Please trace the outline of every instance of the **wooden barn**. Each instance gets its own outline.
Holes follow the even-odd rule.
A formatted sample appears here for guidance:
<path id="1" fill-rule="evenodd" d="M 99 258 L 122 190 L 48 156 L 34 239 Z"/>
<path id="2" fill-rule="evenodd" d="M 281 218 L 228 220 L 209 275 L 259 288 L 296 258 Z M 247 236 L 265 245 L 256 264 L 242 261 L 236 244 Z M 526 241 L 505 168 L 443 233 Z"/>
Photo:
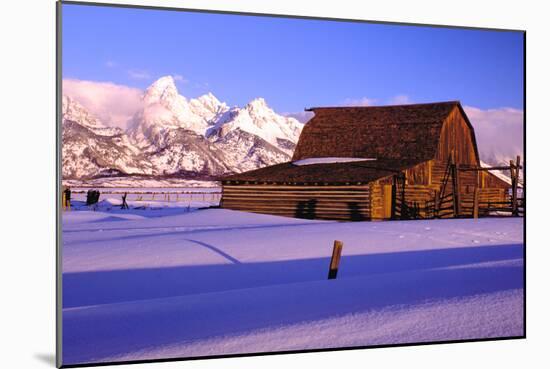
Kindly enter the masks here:
<path id="1" fill-rule="evenodd" d="M 309 219 L 364 220 L 433 218 L 475 216 L 482 215 L 511 202 L 512 191 L 516 197 L 519 162 L 510 164 L 512 184 L 481 168 L 474 130 L 459 101 L 425 104 L 363 107 L 322 107 L 307 109 L 315 115 L 305 126 L 295 150 L 292 161 L 225 177 L 222 181 L 222 197 L 220 206 L 229 209 Z"/>

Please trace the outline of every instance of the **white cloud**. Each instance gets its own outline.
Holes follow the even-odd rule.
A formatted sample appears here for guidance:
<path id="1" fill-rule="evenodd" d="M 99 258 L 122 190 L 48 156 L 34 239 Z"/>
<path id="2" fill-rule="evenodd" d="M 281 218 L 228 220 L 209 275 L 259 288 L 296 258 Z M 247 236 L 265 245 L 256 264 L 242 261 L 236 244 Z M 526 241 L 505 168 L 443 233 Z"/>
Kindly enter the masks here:
<path id="1" fill-rule="evenodd" d="M 394 105 L 409 104 L 413 103 L 409 96 L 401 94 L 393 97 L 385 101 L 375 98 L 364 97 L 358 98 L 348 98 L 344 100 L 342 104 L 345 106 L 364 106 L 387 105 Z"/>
<path id="2" fill-rule="evenodd" d="M 485 110 L 465 105 L 464 109 L 472 124 L 475 130 L 477 144 L 481 159 L 486 162 L 492 165 L 506 163 L 511 159 L 515 159 L 516 155 L 523 155 L 523 132 L 524 128 L 523 111 L 511 108 L 505 108 L 489 109 Z"/>
<path id="3" fill-rule="evenodd" d="M 175 74 L 173 75 L 172 76 L 175 81 L 178 81 L 182 83 L 186 83 L 190 82 L 181 75 L 179 74 Z"/>
<path id="4" fill-rule="evenodd" d="M 107 82 L 100 82 L 72 79 L 64 79 L 62 88 L 64 94 L 73 98 L 85 107 L 105 124 L 111 126 L 126 128 L 129 121 L 135 112 L 140 108 L 142 91 L 139 89 Z"/>
<path id="5" fill-rule="evenodd" d="M 298 121 L 302 123 L 306 123 L 308 121 L 313 117 L 314 113 L 309 111 L 300 111 L 302 112 L 287 113 L 283 113 L 284 116 L 291 117 L 297 119 Z"/>
<path id="6" fill-rule="evenodd" d="M 151 76 L 148 71 L 143 70 L 135 69 L 131 69 L 127 71 L 128 75 L 130 78 L 140 80 L 149 79 L 152 77 Z"/>
<path id="7" fill-rule="evenodd" d="M 113 68 L 117 66 L 118 65 L 115 61 L 109 60 L 105 62 L 105 66 L 108 68 Z"/>
<path id="8" fill-rule="evenodd" d="M 392 105 L 398 105 L 411 104 L 412 102 L 412 100 L 406 95 L 397 95 L 390 99 L 389 104 Z"/>
<path id="9" fill-rule="evenodd" d="M 344 100 L 343 104 L 347 106 L 369 106 L 376 105 L 376 104 L 378 100 L 366 97 L 363 97 L 359 98 L 348 98 Z"/>

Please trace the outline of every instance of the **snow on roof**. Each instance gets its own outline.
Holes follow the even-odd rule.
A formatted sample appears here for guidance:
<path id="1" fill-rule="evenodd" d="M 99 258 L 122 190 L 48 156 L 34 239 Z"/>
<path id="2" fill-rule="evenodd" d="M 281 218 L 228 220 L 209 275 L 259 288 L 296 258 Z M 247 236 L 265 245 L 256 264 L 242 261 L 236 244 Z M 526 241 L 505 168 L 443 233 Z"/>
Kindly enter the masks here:
<path id="1" fill-rule="evenodd" d="M 292 164 L 300 166 L 305 165 L 319 164 L 334 163 L 342 163 L 362 161 L 370 161 L 377 160 L 374 158 L 362 158 L 340 157 L 322 157 L 318 158 L 311 158 L 303 159 L 292 162 Z"/>

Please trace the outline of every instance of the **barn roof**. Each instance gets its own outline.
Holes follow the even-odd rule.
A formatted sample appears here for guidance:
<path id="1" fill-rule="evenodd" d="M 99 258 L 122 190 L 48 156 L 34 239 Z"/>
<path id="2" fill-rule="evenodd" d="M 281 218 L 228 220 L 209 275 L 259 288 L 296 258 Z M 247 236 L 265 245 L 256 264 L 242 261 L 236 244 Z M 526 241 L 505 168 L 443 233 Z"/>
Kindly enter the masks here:
<path id="1" fill-rule="evenodd" d="M 291 162 L 284 163 L 262 168 L 238 174 L 227 176 L 223 178 L 224 182 L 229 181 L 257 183 L 298 184 L 354 184 L 358 182 L 365 184 L 372 181 L 392 175 L 396 174 L 405 169 L 420 163 L 418 160 L 402 160 L 383 159 L 379 160 L 370 160 L 341 163 L 330 163 L 303 165 L 296 165 Z"/>
<path id="2" fill-rule="evenodd" d="M 320 157 L 350 157 L 363 158 L 407 159 L 425 161 L 434 158 L 438 145 L 442 126 L 445 119 L 455 107 L 460 106 L 458 101 L 436 103 L 384 106 L 350 107 L 322 107 L 307 109 L 314 112 L 315 116 L 305 125 L 294 153 L 293 161 L 307 158 Z"/>

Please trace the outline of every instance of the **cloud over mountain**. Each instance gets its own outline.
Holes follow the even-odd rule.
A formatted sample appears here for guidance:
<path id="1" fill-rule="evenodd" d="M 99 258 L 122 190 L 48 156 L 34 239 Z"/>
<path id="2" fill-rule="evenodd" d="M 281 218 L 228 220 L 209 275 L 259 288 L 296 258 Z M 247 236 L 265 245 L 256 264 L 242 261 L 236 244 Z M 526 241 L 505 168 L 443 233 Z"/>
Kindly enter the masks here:
<path id="1" fill-rule="evenodd" d="M 476 138 L 480 154 L 482 160 L 490 164 L 501 164 L 505 163 L 517 155 L 523 155 L 523 132 L 524 126 L 523 111 L 518 109 L 509 108 L 487 109 L 481 109 L 465 105 L 464 109 L 474 127 L 476 134 Z"/>
<path id="2" fill-rule="evenodd" d="M 141 97 L 143 91 L 139 89 L 107 82 L 102 82 L 74 79 L 63 79 L 63 94 L 69 96 L 77 101 L 106 125 L 125 129 L 133 115 L 142 106 Z"/>

